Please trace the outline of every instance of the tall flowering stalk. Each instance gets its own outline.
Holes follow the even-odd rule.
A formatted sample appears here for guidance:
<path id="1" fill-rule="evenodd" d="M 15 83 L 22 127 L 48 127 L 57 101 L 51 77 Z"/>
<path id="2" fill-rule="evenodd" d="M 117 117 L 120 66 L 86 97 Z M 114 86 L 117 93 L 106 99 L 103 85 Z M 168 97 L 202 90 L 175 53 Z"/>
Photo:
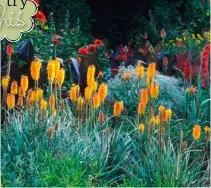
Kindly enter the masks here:
<path id="1" fill-rule="evenodd" d="M 201 55 L 200 53 L 201 67 L 201 84 L 203 88 L 206 88 L 207 87 L 207 83 L 209 71 L 209 62 L 210 48 L 210 44 L 207 44 L 202 50 Z"/>
<path id="2" fill-rule="evenodd" d="M 14 52 L 14 49 L 12 44 L 10 43 L 9 43 L 6 48 L 6 53 L 8 57 L 8 64 L 7 75 L 9 76 L 10 75 L 11 61 L 11 57 Z"/>
<path id="3" fill-rule="evenodd" d="M 59 87 L 60 93 L 60 101 L 62 97 L 61 94 L 61 90 L 65 77 L 65 71 L 63 68 L 59 70 L 56 76 L 56 79 Z"/>
<path id="4" fill-rule="evenodd" d="M 42 65 L 40 60 L 38 59 L 37 59 L 33 61 L 32 60 L 30 68 L 31 74 L 32 79 L 35 81 L 35 90 L 38 86 L 38 81 L 40 77 L 40 70 Z"/>

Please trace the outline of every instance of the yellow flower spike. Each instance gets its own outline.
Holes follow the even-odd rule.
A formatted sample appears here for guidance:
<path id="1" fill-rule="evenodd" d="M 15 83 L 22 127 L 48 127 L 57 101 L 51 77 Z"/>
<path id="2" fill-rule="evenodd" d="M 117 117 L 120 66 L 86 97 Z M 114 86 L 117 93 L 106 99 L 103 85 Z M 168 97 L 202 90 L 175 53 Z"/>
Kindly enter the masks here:
<path id="1" fill-rule="evenodd" d="M 152 79 L 153 77 L 154 79 L 154 77 L 156 73 L 156 64 L 153 62 L 149 64 L 148 67 L 147 72 L 147 76 L 150 76 L 148 77 Z"/>
<path id="2" fill-rule="evenodd" d="M 7 105 L 9 109 L 10 109 L 14 108 L 15 104 L 15 96 L 11 94 L 8 94 L 7 97 Z"/>
<path id="3" fill-rule="evenodd" d="M 141 90 L 141 99 L 142 103 L 146 105 L 148 102 L 148 90 L 149 89 L 145 88 Z"/>
<path id="4" fill-rule="evenodd" d="M 52 115 L 55 116 L 57 115 L 57 112 L 55 107 L 53 107 L 52 110 Z"/>
<path id="5" fill-rule="evenodd" d="M 210 132 L 210 128 L 211 127 L 205 126 L 204 130 L 206 134 L 208 134 L 209 136 Z"/>
<path id="6" fill-rule="evenodd" d="M 150 94 L 152 98 L 156 99 L 158 97 L 159 93 L 159 87 L 157 83 L 155 82 L 151 84 L 150 89 Z"/>
<path id="7" fill-rule="evenodd" d="M 73 85 L 70 89 L 70 98 L 73 102 L 77 102 L 76 101 L 79 95 L 80 91 L 80 87 L 77 85 Z"/>
<path id="8" fill-rule="evenodd" d="M 119 117 L 121 114 L 122 109 L 123 111 L 123 103 L 119 101 L 116 101 L 114 105 L 113 114 L 114 116 Z"/>
<path id="9" fill-rule="evenodd" d="M 10 76 L 4 76 L 1 81 L 1 83 L 4 90 L 5 88 L 5 91 L 8 87 L 10 78 L 8 77 Z"/>
<path id="10" fill-rule="evenodd" d="M 160 117 L 158 116 L 156 116 L 155 121 L 156 125 L 158 125 L 159 126 L 161 122 Z"/>
<path id="11" fill-rule="evenodd" d="M 91 83 L 90 87 L 94 93 L 95 91 L 96 93 L 98 85 L 96 81 L 94 79 Z"/>
<path id="12" fill-rule="evenodd" d="M 95 73 L 96 67 L 94 65 L 90 65 L 88 68 L 87 73 L 87 84 L 90 88 L 91 86 L 91 85 L 94 80 Z"/>
<path id="13" fill-rule="evenodd" d="M 201 132 L 201 128 L 198 124 L 193 127 L 192 135 L 195 140 L 198 140 L 200 138 Z"/>
<path id="14" fill-rule="evenodd" d="M 40 105 L 40 109 L 41 113 L 44 113 L 47 109 L 47 102 L 43 99 L 42 98 Z"/>
<path id="15" fill-rule="evenodd" d="M 53 60 L 49 60 L 47 65 L 48 79 L 50 83 L 54 83 L 53 82 L 55 78 L 55 61 Z"/>
<path id="16" fill-rule="evenodd" d="M 169 124 L 170 122 L 170 118 L 171 120 L 172 113 L 171 109 L 167 109 L 169 110 L 166 110 L 166 119 Z"/>
<path id="17" fill-rule="evenodd" d="M 55 95 L 52 93 L 50 96 L 49 100 L 49 104 L 52 111 L 53 111 L 54 107 L 55 109 L 55 104 L 56 100 Z"/>
<path id="18" fill-rule="evenodd" d="M 82 111 L 83 110 L 83 106 L 84 102 L 83 98 L 80 96 L 77 100 L 77 111 Z"/>
<path id="19" fill-rule="evenodd" d="M 60 88 L 61 86 L 62 88 L 63 81 L 64 83 L 65 75 L 65 71 L 63 68 L 59 70 L 57 74 L 57 82 Z"/>
<path id="20" fill-rule="evenodd" d="M 13 81 L 11 85 L 11 92 L 9 92 L 13 95 L 16 95 L 18 92 L 18 85 L 17 81 Z"/>
<path id="21" fill-rule="evenodd" d="M 37 59 L 33 61 L 32 60 L 30 68 L 32 78 L 34 78 L 32 79 L 36 81 L 39 80 L 40 74 L 41 65 L 41 61 L 38 59 Z"/>
<path id="22" fill-rule="evenodd" d="M 151 126 L 155 125 L 156 121 L 155 117 L 153 116 L 152 116 L 149 121 L 149 123 Z"/>
<path id="23" fill-rule="evenodd" d="M 59 59 L 55 58 L 57 59 L 53 60 L 55 65 L 55 76 L 56 78 L 59 71 L 60 71 L 60 67 L 61 65 Z"/>
<path id="24" fill-rule="evenodd" d="M 138 114 L 142 114 L 142 116 L 145 112 L 145 105 L 146 107 L 145 102 L 144 104 L 141 100 L 138 105 Z"/>
<path id="25" fill-rule="evenodd" d="M 86 87 L 85 90 L 85 99 L 88 101 L 90 101 L 92 94 L 92 89 L 90 87 Z"/>
<path id="26" fill-rule="evenodd" d="M 108 88 L 107 84 L 103 83 L 99 86 L 98 93 L 100 97 L 101 102 L 104 102 L 106 98 L 107 94 Z"/>
<path id="27" fill-rule="evenodd" d="M 143 133 L 144 131 L 144 127 L 145 129 L 144 124 L 140 124 L 138 127 L 138 131 L 139 129 L 140 133 Z"/>
<path id="28" fill-rule="evenodd" d="M 28 88 L 29 83 L 28 76 L 23 75 L 22 77 L 21 75 L 21 87 L 23 88 L 24 92 L 26 92 Z"/>
<path id="29" fill-rule="evenodd" d="M 210 134 L 210 127 L 206 126 L 205 126 L 204 130 L 206 135 L 206 140 L 209 140 Z"/>
<path id="30" fill-rule="evenodd" d="M 143 77 L 144 73 L 144 67 L 142 65 L 141 66 L 139 62 L 136 67 L 136 74 L 139 80 L 140 79 Z"/>
<path id="31" fill-rule="evenodd" d="M 31 103 L 32 102 L 36 102 L 36 92 L 32 90 L 31 89 L 30 98 Z"/>
<path id="32" fill-rule="evenodd" d="M 195 35 L 196 34 L 192 33 L 192 39 L 195 39 Z"/>
<path id="33" fill-rule="evenodd" d="M 160 105 L 159 108 L 159 116 L 161 121 L 164 122 L 166 121 L 166 111 L 164 107 L 165 106 Z"/>
<path id="34" fill-rule="evenodd" d="M 100 105 L 100 98 L 99 94 L 96 93 L 93 97 L 93 106 L 96 110 Z"/>
<path id="35" fill-rule="evenodd" d="M 35 93 L 36 93 L 36 101 L 40 101 L 43 97 L 43 90 L 40 88 L 38 88 Z"/>

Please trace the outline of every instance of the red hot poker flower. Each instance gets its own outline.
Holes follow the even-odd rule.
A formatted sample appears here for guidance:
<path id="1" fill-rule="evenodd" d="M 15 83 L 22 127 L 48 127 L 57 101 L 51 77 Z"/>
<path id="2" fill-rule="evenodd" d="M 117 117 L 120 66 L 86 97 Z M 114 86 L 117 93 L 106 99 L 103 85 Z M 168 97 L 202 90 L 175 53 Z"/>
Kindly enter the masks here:
<path id="1" fill-rule="evenodd" d="M 41 11 L 38 11 L 34 17 L 36 18 L 34 19 L 37 19 L 42 22 L 45 22 L 46 20 L 45 14 Z"/>
<path id="2" fill-rule="evenodd" d="M 78 53 L 81 55 L 88 55 L 89 51 L 88 52 L 88 48 L 79 48 Z"/>
<path id="3" fill-rule="evenodd" d="M 6 48 L 6 53 L 9 57 L 10 56 L 14 53 L 14 49 L 12 44 L 10 43 L 9 43 Z"/>
<path id="4" fill-rule="evenodd" d="M 123 54 L 121 54 L 117 56 L 117 60 L 123 61 L 127 61 L 127 56 Z"/>
<path id="5" fill-rule="evenodd" d="M 94 44 L 97 46 L 95 47 L 99 47 L 103 45 L 103 44 L 102 40 L 96 39 L 94 42 Z"/>
<path id="6" fill-rule="evenodd" d="M 93 45 L 88 46 L 88 52 L 91 53 L 96 52 L 97 47 L 94 43 Z"/>

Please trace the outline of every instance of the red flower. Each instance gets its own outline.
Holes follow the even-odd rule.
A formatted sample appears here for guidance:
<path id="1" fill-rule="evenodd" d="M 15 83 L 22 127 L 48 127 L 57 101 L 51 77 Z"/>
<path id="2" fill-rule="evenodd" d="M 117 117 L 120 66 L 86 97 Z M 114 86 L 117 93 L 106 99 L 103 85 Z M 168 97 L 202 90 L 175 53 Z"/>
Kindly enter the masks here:
<path id="1" fill-rule="evenodd" d="M 202 83 L 201 83 L 203 88 L 206 88 L 207 86 L 207 80 L 209 72 L 209 62 L 210 48 L 210 44 L 207 44 L 202 50 L 201 55 L 200 53 L 201 67 L 201 71 Z"/>
<path id="2" fill-rule="evenodd" d="M 166 56 L 164 59 L 164 65 L 167 66 L 168 64 L 168 58 Z"/>
<path id="3" fill-rule="evenodd" d="M 161 38 L 165 38 L 166 36 L 166 32 L 163 28 L 161 31 Z"/>
<path id="4" fill-rule="evenodd" d="M 61 41 L 57 40 L 52 40 L 52 43 L 56 45 L 61 45 L 63 43 Z"/>
<path id="5" fill-rule="evenodd" d="M 144 39 L 148 39 L 148 36 L 146 32 L 143 37 Z"/>
<path id="6" fill-rule="evenodd" d="M 81 55 L 88 55 L 89 53 L 88 48 L 84 47 L 86 48 L 79 48 L 78 53 Z"/>
<path id="7" fill-rule="evenodd" d="M 127 56 L 123 54 L 119 54 L 117 57 L 117 60 L 123 61 L 127 61 Z"/>
<path id="8" fill-rule="evenodd" d="M 34 19 L 37 19 L 42 22 L 45 22 L 46 20 L 45 14 L 41 11 L 38 11 L 34 17 L 36 18 Z"/>
<path id="9" fill-rule="evenodd" d="M 88 49 L 89 53 L 96 52 L 97 46 L 94 44 L 89 46 L 88 45 Z"/>
<path id="10" fill-rule="evenodd" d="M 14 53 L 14 49 L 12 44 L 10 43 L 9 43 L 6 48 L 6 53 L 9 57 L 10 56 Z"/>
<path id="11" fill-rule="evenodd" d="M 103 45 L 103 44 L 102 40 L 96 39 L 94 42 L 94 44 L 97 46 L 95 47 L 99 47 Z"/>
<path id="12" fill-rule="evenodd" d="M 117 68 L 113 68 L 109 70 L 113 73 L 118 73 L 118 69 Z"/>
<path id="13" fill-rule="evenodd" d="M 187 80 L 189 77 L 189 63 L 186 59 L 186 61 L 184 61 L 183 70 L 184 76 Z"/>

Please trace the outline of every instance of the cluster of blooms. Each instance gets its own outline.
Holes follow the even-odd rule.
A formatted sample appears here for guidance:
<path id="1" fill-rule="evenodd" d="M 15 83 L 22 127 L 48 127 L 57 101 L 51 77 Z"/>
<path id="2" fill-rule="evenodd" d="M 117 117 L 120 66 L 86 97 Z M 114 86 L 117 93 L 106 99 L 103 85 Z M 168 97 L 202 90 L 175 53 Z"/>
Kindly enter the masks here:
<path id="1" fill-rule="evenodd" d="M 188 79 L 186 80 L 191 81 L 193 74 L 192 66 L 189 62 L 188 60 L 187 60 L 183 62 L 183 71 L 185 79 Z"/>
<path id="2" fill-rule="evenodd" d="M 44 13 L 42 13 L 44 12 L 40 10 L 35 14 L 34 18 L 38 20 L 43 23 L 46 21 L 46 17 Z M 34 0 L 38 6 L 40 5 L 39 0 Z"/>
<path id="3" fill-rule="evenodd" d="M 209 72 L 209 62 L 210 48 L 210 44 L 207 44 L 202 50 L 201 55 L 200 53 L 201 67 L 202 83 L 201 83 L 203 88 L 206 88 L 207 86 L 207 80 Z"/>
<path id="4" fill-rule="evenodd" d="M 102 40 L 97 39 L 93 42 L 95 43 L 90 45 L 90 46 L 79 48 L 78 53 L 78 54 L 82 56 L 86 56 L 96 52 L 99 47 L 103 46 L 103 44 Z"/>

